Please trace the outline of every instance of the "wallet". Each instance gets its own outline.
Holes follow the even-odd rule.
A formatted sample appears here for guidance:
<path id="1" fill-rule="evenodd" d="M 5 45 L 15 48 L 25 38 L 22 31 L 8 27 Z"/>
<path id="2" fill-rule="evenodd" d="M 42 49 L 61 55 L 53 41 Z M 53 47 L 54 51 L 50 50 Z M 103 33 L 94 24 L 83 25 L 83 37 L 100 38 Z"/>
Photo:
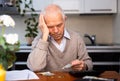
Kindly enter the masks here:
<path id="1" fill-rule="evenodd" d="M 117 81 L 117 79 L 112 79 L 104 80 L 92 79 L 83 79 L 79 78 L 73 81 Z"/>
<path id="2" fill-rule="evenodd" d="M 98 76 L 105 71 L 97 71 L 93 70 L 91 71 L 70 71 L 69 74 L 75 77 L 79 77 L 88 76 Z"/>

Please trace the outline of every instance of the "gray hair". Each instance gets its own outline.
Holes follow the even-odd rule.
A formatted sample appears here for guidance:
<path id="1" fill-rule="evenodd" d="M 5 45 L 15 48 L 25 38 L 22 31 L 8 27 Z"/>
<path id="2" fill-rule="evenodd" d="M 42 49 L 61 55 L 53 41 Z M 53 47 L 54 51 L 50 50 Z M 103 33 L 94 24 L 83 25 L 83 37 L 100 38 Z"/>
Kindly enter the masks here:
<path id="1" fill-rule="evenodd" d="M 50 9 L 55 8 L 57 9 L 57 12 L 58 10 L 60 14 L 61 13 L 64 19 L 65 15 L 65 14 L 62 8 L 59 6 L 55 4 L 51 4 L 49 5 L 42 10 L 41 13 L 42 14 L 44 15 L 48 13 L 46 12 Z"/>

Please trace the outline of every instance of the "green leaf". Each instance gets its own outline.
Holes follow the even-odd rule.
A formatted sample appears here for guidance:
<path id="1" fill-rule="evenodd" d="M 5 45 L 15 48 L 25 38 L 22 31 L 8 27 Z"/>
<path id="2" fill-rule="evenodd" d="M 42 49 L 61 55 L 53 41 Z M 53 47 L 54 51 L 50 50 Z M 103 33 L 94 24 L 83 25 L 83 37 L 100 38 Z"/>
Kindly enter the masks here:
<path id="1" fill-rule="evenodd" d="M 7 57 L 8 65 L 10 65 L 14 62 L 16 61 L 16 57 L 15 52 L 9 52 L 6 57 Z"/>
<path id="2" fill-rule="evenodd" d="M 22 9 L 18 8 L 18 12 L 21 12 L 21 10 Z"/>
<path id="3" fill-rule="evenodd" d="M 38 22 L 37 22 L 35 26 L 38 26 Z"/>
<path id="4" fill-rule="evenodd" d="M 5 50 L 6 48 L 6 44 L 5 46 L 6 41 L 5 43 L 5 38 L 1 36 L 0 37 L 0 46 L 2 46 Z"/>
<path id="5" fill-rule="evenodd" d="M 24 15 L 26 12 L 25 8 L 23 11 Z"/>
<path id="6" fill-rule="evenodd" d="M 33 8 L 30 9 L 33 11 L 35 11 L 35 9 Z"/>
<path id="7" fill-rule="evenodd" d="M 27 4 L 25 4 L 25 8 L 29 8 L 29 5 Z"/>
<path id="8" fill-rule="evenodd" d="M 30 0 L 29 3 L 30 4 L 32 4 L 32 0 Z"/>
<path id="9" fill-rule="evenodd" d="M 23 3 L 22 0 L 19 0 L 20 3 Z"/>
<path id="10" fill-rule="evenodd" d="M 18 4 L 19 3 L 18 0 L 16 0 L 16 2 L 14 3 Z"/>
<path id="11" fill-rule="evenodd" d="M 14 51 L 14 52 L 18 50 L 19 48 L 19 42 L 13 45 L 11 44 L 7 44 L 7 50 L 10 51 Z"/>
<path id="12" fill-rule="evenodd" d="M 6 69 L 7 71 L 8 65 L 6 57 L 4 57 L 0 59 L 0 64 L 2 64 L 5 70 Z"/>

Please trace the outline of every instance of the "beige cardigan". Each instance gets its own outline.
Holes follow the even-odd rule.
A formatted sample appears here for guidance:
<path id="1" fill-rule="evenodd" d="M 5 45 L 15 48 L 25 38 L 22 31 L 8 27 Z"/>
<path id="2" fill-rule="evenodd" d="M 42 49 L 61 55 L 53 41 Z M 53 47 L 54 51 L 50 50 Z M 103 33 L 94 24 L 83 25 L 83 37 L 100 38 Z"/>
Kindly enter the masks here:
<path id="1" fill-rule="evenodd" d="M 93 67 L 92 60 L 89 56 L 86 49 L 85 45 L 81 37 L 77 33 L 70 31 L 67 32 L 70 34 L 70 39 L 67 39 L 65 50 L 63 52 L 59 51 L 48 39 L 48 42 L 42 41 L 40 36 L 37 36 L 33 42 L 32 46 L 33 48 L 32 52 L 29 55 L 27 61 L 27 66 L 33 71 L 63 71 L 62 68 L 64 66 L 74 60 L 77 59 L 85 61 L 86 64 L 88 68 L 88 70 L 92 70 Z"/>

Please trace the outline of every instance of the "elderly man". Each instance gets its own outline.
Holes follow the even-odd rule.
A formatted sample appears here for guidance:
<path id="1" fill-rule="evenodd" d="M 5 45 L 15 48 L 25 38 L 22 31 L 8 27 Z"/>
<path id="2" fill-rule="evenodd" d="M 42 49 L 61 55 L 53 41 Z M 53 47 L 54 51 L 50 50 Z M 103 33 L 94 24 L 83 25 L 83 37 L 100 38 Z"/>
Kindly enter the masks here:
<path id="1" fill-rule="evenodd" d="M 66 17 L 62 10 L 59 6 L 54 4 L 49 4 L 41 13 L 39 19 L 39 29 L 41 30 L 42 34 L 37 36 L 34 40 L 32 44 L 33 50 L 32 48 L 32 52 L 29 55 L 27 61 L 27 66 L 33 71 L 69 71 L 74 70 L 78 71 L 87 70 L 92 70 L 93 64 L 92 66 L 92 61 L 87 52 L 84 42 L 80 36 L 75 32 L 66 29 L 65 26 Z M 68 64 L 70 64 L 71 67 L 67 68 L 68 69 L 63 69 L 64 66 Z"/>

